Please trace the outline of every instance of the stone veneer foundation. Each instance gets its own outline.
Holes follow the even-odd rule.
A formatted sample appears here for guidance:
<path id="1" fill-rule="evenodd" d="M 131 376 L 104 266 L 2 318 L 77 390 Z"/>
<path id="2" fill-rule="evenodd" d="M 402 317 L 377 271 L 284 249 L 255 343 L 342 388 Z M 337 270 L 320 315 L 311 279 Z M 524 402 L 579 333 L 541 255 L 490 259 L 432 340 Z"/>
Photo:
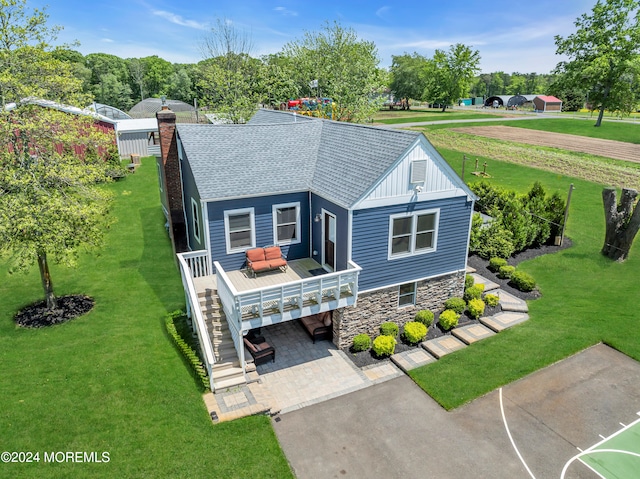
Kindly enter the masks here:
<path id="1" fill-rule="evenodd" d="M 392 321 L 399 325 L 401 331 L 405 323 L 413 321 L 417 311 L 427 309 L 435 312 L 442 309 L 444 301 L 455 296 L 462 297 L 464 290 L 465 270 L 417 282 L 416 295 L 416 305 L 398 307 L 399 286 L 396 286 L 358 294 L 357 305 L 353 307 L 338 309 L 333 312 L 333 342 L 340 348 L 349 347 L 357 334 L 365 333 L 370 335 L 372 339 L 379 335 L 379 327 L 383 322 Z"/>

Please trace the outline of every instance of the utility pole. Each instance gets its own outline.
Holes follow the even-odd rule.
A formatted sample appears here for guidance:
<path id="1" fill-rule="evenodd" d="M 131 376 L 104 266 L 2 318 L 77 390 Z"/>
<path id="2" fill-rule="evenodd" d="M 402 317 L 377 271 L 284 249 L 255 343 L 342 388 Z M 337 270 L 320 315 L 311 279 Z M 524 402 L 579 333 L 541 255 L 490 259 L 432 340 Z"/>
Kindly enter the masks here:
<path id="1" fill-rule="evenodd" d="M 565 230 L 568 217 L 570 203 L 571 199 L 572 192 L 574 188 L 573 182 L 570 186 L 568 193 L 565 211 L 564 215 L 564 219 L 562 229 L 560 242 L 560 246 L 562 246 L 564 238 Z"/>

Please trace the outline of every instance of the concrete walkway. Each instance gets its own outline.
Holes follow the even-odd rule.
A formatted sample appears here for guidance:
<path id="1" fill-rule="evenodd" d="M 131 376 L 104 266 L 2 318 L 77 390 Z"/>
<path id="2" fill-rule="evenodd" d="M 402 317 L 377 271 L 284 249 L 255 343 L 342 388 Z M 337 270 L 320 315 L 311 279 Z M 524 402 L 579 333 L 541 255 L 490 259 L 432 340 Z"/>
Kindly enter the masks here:
<path id="1" fill-rule="evenodd" d="M 306 332 L 295 320 L 262 328 L 261 333 L 267 342 L 276 349 L 275 361 L 257 366 L 256 372 L 249 374 L 252 380 L 249 384 L 205 394 L 204 401 L 214 422 L 231 420 L 248 415 L 285 413 L 347 394 L 396 378 L 413 369 L 422 366 L 528 319 L 526 302 L 500 289 L 498 285 L 470 271 L 476 283 L 485 284 L 485 290 L 499 296 L 502 311 L 494 316 L 480 318 L 480 324 L 473 324 L 453 329 L 451 333 L 422 343 L 416 348 L 393 355 L 390 360 L 360 369 L 330 341 L 318 341 L 314 344 Z"/>

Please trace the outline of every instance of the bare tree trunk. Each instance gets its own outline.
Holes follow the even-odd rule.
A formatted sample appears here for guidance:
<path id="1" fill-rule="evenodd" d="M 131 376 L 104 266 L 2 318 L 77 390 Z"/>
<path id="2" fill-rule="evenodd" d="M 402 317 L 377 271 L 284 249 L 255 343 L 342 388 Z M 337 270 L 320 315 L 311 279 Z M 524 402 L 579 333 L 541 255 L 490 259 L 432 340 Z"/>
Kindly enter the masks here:
<path id="1" fill-rule="evenodd" d="M 604 205 L 606 226 L 605 240 L 601 253 L 614 260 L 621 262 L 627 258 L 634 239 L 640 227 L 640 207 L 636 207 L 636 199 L 638 195 L 638 191 L 631 189 L 623 189 L 620 204 L 617 203 L 616 188 L 605 188 L 602 193 Z"/>
<path id="2" fill-rule="evenodd" d="M 48 309 L 53 309 L 57 307 L 57 301 L 53 290 L 53 286 L 47 260 L 46 253 L 42 252 L 38 254 L 38 263 L 40 271 L 42 283 L 45 295 L 46 305 Z"/>
<path id="3" fill-rule="evenodd" d="M 604 97 L 601 105 L 600 107 L 598 117 L 596 122 L 595 127 L 600 127 L 603 117 L 607 100 L 611 89 L 610 85 L 605 86 Z"/>

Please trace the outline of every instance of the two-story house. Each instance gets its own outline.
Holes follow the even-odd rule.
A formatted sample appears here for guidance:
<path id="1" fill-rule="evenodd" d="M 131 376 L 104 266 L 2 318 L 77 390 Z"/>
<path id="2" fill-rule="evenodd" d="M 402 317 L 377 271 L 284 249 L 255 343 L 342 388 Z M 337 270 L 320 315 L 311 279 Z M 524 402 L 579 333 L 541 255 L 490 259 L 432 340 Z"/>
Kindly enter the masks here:
<path id="1" fill-rule="evenodd" d="M 354 336 L 364 332 L 375 336 L 382 321 L 394 321 L 401 325 L 412 320 L 419 309 L 440 309 L 444 301 L 463 292 L 474 196 L 422 133 L 316 119 L 279 111 L 261 110 L 245 125 L 177 125 L 170 109 L 157 113 L 163 155 L 158 160 L 163 204 L 174 235 L 185 235 L 188 252 L 178 254 L 187 298 L 214 387 L 217 369 L 226 369 L 229 375 L 218 374 L 219 384 L 228 384 L 232 373 L 241 378 L 248 369 L 241 337 L 250 330 L 331 310 L 333 341 L 339 348 L 349 346 Z M 278 270 L 253 276 L 246 269 L 246 250 L 269 245 L 279 245 L 289 266 L 286 271 Z"/>

